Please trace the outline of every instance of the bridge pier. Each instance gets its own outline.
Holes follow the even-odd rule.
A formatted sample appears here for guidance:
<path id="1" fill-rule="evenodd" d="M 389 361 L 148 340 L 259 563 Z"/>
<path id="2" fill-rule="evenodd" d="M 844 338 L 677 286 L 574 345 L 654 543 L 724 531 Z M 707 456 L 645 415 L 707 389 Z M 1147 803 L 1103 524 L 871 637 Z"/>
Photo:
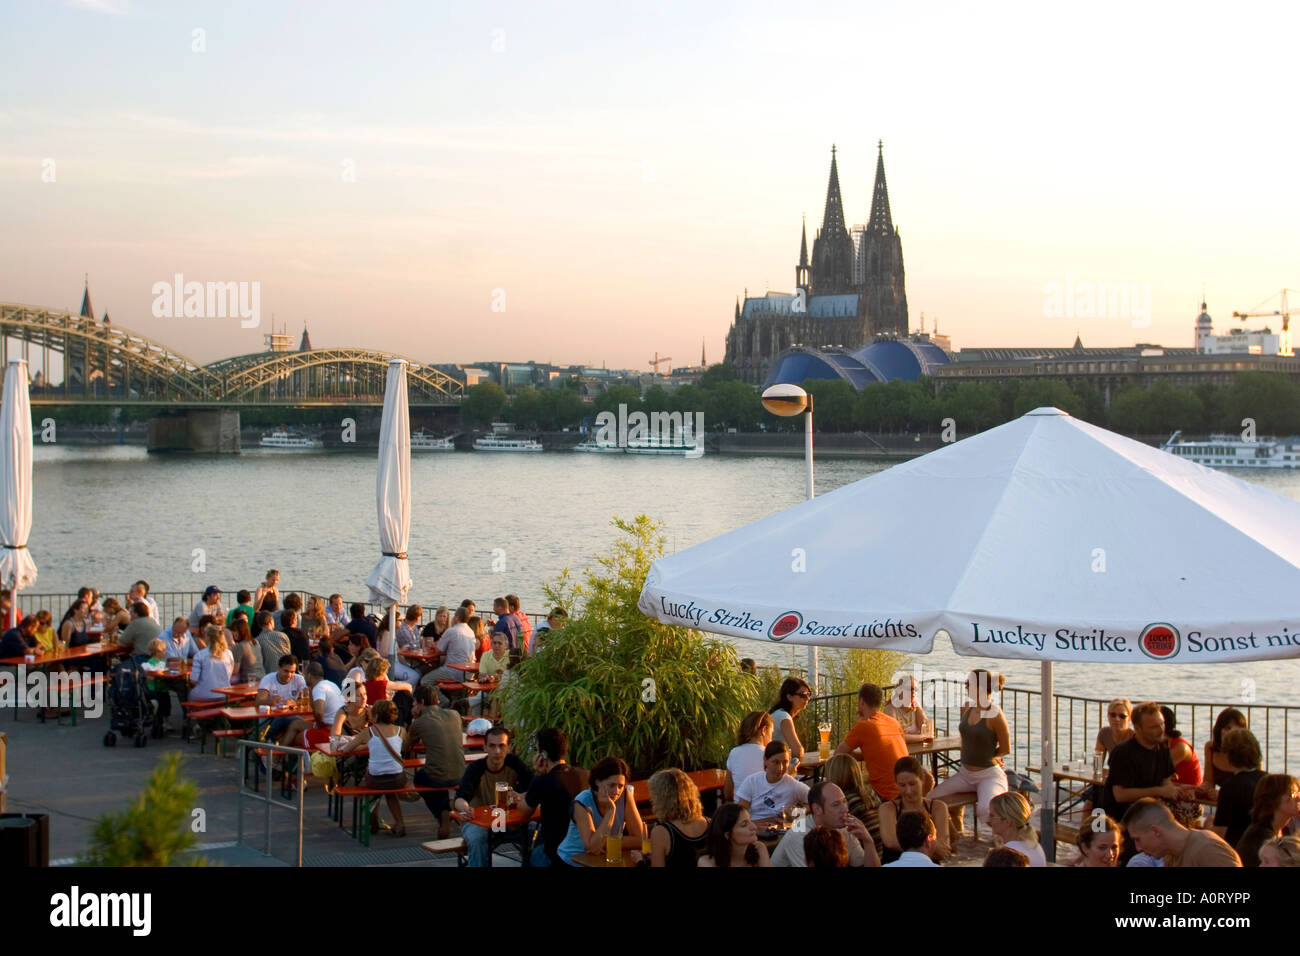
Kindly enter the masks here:
<path id="1" fill-rule="evenodd" d="M 236 409 L 189 409 L 159 413 L 148 420 L 148 452 L 187 452 L 209 454 L 237 454 L 241 452 L 240 433 L 240 412 Z"/>

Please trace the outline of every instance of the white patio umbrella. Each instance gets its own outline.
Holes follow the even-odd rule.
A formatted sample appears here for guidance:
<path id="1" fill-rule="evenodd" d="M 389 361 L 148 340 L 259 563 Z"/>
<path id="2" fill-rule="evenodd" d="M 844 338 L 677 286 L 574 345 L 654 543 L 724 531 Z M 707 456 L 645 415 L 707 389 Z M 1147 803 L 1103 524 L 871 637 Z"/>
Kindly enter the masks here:
<path id="1" fill-rule="evenodd" d="M 410 433 L 405 359 L 392 359 L 388 367 L 380 432 L 376 486 L 379 535 L 381 557 L 367 578 L 371 601 L 375 603 L 389 602 L 389 637 L 390 659 L 394 659 L 396 652 L 396 609 L 398 603 L 404 603 L 411 583 L 407 554 L 410 520 Z"/>
<path id="2" fill-rule="evenodd" d="M 654 562 L 640 598 L 641 611 L 664 622 L 757 640 L 930 652 L 936 635 L 947 635 L 958 654 L 1038 660 L 1043 663 L 1043 768 L 1052 767 L 1051 662 L 1219 662 L 1300 656 L 1300 620 L 1295 613 L 1295 595 L 1300 592 L 1300 503 L 1078 420 L 1055 408 L 1042 409 Z M 1054 788 L 1043 787 L 1048 847 Z"/>
<path id="3" fill-rule="evenodd" d="M 37 579 L 37 568 L 27 548 L 32 522 L 33 498 L 32 469 L 32 436 L 27 363 L 20 359 L 11 359 L 7 365 L 0 408 L 0 479 L 3 483 L 3 494 L 0 503 L 0 581 L 10 586 L 16 622 L 17 592 L 34 584 Z M 4 627 L 10 626 L 11 621 L 4 621 Z"/>

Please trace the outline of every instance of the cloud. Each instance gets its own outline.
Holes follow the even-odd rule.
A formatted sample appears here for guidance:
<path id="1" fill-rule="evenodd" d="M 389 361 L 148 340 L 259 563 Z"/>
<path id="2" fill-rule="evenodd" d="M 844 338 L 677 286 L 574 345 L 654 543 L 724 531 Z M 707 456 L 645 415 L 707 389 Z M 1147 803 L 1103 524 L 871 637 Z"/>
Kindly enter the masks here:
<path id="1" fill-rule="evenodd" d="M 64 0 L 68 5 L 87 11 L 119 16 L 125 16 L 127 11 L 112 0 Z"/>

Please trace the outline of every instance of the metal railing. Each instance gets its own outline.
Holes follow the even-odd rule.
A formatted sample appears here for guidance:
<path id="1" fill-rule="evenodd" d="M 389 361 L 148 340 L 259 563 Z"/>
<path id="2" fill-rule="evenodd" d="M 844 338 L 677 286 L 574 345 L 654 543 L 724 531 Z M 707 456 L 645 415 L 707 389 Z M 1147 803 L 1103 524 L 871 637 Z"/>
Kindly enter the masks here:
<path id="1" fill-rule="evenodd" d="M 151 591 L 149 595 L 158 605 L 160 622 L 165 629 L 178 617 L 188 617 L 203 598 L 203 590 L 190 591 Z M 77 593 L 59 593 L 18 591 L 15 602 L 20 614 L 25 615 L 44 608 L 50 611 L 56 626 L 68 608 L 77 598 Z M 432 621 L 440 603 L 425 604 L 416 600 L 399 607 L 399 624 L 404 608 L 419 602 L 422 609 L 421 627 Z M 350 608 L 353 603 L 363 603 L 368 614 L 372 613 L 382 617 L 387 614 L 387 607 L 367 600 L 358 602 L 344 601 L 344 608 Z M 222 609 L 227 612 L 235 606 L 238 588 L 227 589 L 222 587 Z M 312 592 L 281 589 L 281 600 L 290 593 L 296 593 L 303 599 L 304 609 L 311 598 L 320 597 L 327 601 L 328 595 L 317 595 Z M 119 592 L 104 591 L 101 598 L 114 597 L 126 608 L 126 588 Z M 477 603 L 477 614 L 485 617 L 491 613 L 492 601 Z M 546 619 L 546 613 L 526 613 L 535 627 Z M 459 601 L 447 605 L 453 613 Z M 256 589 L 247 589 L 254 594 Z"/>
<path id="2" fill-rule="evenodd" d="M 1292 773 L 1291 767 L 1300 766 L 1300 739 L 1292 735 L 1291 728 L 1300 729 L 1300 706 L 1196 701 L 1158 701 L 1174 710 L 1182 736 L 1201 757 L 1205 741 L 1211 737 L 1214 720 L 1224 708 L 1234 707 L 1242 712 L 1260 744 L 1265 770 L 1272 773 Z M 1053 695 L 1055 709 L 1053 727 L 1056 761 L 1062 762 L 1091 756 L 1098 731 L 1105 726 L 1109 700 L 1057 693 Z M 1006 767 L 1027 774 L 1041 763 L 1041 690 L 1006 686 L 1002 691 L 1000 703 L 1009 726 L 1011 752 L 1005 760 Z M 815 746 L 817 724 L 825 720 L 832 724 L 832 740 L 842 740 L 857 718 L 857 693 L 814 697 L 795 723 L 805 747 Z M 963 682 L 939 678 L 921 681 L 921 702 L 938 735 L 956 734 L 967 692 Z"/>
<path id="3" fill-rule="evenodd" d="M 296 866 L 302 867 L 305 779 L 308 772 L 309 752 L 303 749 L 241 738 L 238 742 L 239 765 L 242 769 L 237 808 L 237 841 L 240 846 L 244 845 L 244 802 L 246 798 L 264 803 L 264 825 L 263 854 L 271 857 L 271 806 L 297 811 Z M 297 805 L 275 801 L 270 758 L 273 753 L 289 754 L 300 761 L 299 772 L 295 775 L 297 783 Z M 264 759 L 257 752 L 249 753 L 249 748 L 266 752 L 268 764 L 264 779 L 265 785 L 261 791 L 249 789 L 246 770 L 250 759 L 257 761 Z"/>

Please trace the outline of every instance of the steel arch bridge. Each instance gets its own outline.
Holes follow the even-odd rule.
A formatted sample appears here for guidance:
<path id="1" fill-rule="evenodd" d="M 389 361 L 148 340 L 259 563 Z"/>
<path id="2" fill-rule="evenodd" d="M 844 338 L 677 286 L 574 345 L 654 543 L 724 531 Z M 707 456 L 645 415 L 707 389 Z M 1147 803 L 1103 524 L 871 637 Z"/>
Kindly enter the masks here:
<path id="1" fill-rule="evenodd" d="M 90 404 L 129 404 L 206 406 L 317 405 L 382 405 L 388 362 L 395 357 L 408 359 L 409 404 L 427 406 L 452 405 L 464 397 L 464 384 L 435 367 L 398 354 L 362 348 L 325 348 L 306 351 L 263 352 L 226 358 L 205 366 L 136 332 L 75 313 L 18 304 L 0 303 L 0 348 L 6 363 L 15 343 L 30 367 L 42 370 L 42 383 L 30 391 L 33 405 Z M 59 356 L 63 364 L 61 385 L 50 385 L 51 356 Z"/>

